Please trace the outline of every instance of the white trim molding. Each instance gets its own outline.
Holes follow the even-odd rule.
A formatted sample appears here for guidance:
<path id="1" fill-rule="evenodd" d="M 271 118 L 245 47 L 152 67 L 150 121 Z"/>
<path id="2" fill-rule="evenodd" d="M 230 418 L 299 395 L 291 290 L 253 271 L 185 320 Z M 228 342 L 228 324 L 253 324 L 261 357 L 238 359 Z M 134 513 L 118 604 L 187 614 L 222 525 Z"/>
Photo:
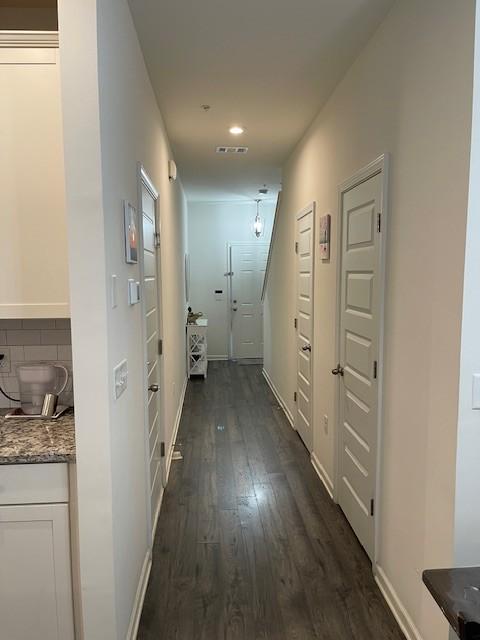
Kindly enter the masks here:
<path id="1" fill-rule="evenodd" d="M 266 370 L 263 367 L 262 373 L 267 383 L 284 413 L 290 425 L 294 428 L 294 419 L 287 405 L 278 391 Z"/>
<path id="2" fill-rule="evenodd" d="M 0 30 L 0 48 L 59 48 L 59 38 L 58 31 L 26 31 L 4 30 Z"/>
<path id="3" fill-rule="evenodd" d="M 374 574 L 375 580 L 383 596 L 405 636 L 409 640 L 423 640 L 423 639 L 406 609 L 385 573 L 383 569 L 377 563 L 374 568 Z"/>
<path id="4" fill-rule="evenodd" d="M 144 561 L 141 572 L 133 607 L 129 625 L 127 633 L 126 640 L 135 640 L 137 636 L 140 619 L 149 578 L 152 562 L 152 557 L 151 550 L 148 548 Z"/>
<path id="5" fill-rule="evenodd" d="M 311 462 L 318 476 L 322 482 L 327 492 L 332 500 L 334 500 L 334 487 L 333 482 L 313 450 L 311 453 Z"/>
<path id="6" fill-rule="evenodd" d="M 165 479 L 164 488 L 168 481 L 174 449 L 176 441 L 181 420 L 185 397 L 188 381 L 188 377 L 186 377 L 183 386 L 178 407 L 170 446 L 169 447 L 167 460 L 166 462 Z"/>

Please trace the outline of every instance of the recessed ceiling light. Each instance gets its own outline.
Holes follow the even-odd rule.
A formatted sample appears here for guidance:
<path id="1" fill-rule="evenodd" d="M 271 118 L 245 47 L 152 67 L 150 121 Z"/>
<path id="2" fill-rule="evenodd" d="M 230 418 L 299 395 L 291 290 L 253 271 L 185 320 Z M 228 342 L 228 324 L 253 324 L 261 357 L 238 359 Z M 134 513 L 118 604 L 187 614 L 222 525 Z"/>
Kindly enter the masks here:
<path id="1" fill-rule="evenodd" d="M 230 127 L 229 132 L 233 135 L 239 135 L 243 133 L 244 133 L 244 128 L 238 125 L 233 125 L 235 126 Z"/>

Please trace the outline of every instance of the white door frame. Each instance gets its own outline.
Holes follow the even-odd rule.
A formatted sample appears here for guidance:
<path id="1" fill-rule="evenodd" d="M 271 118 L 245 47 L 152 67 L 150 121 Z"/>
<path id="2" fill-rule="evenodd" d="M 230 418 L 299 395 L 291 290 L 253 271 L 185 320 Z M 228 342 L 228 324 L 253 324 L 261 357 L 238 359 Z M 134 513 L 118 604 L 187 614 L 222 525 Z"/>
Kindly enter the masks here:
<path id="1" fill-rule="evenodd" d="M 297 214 L 295 218 L 295 243 L 297 242 L 297 236 L 298 220 L 311 211 L 312 213 L 312 235 L 313 239 L 312 248 L 312 273 L 311 277 L 312 287 L 311 321 L 312 325 L 311 330 L 311 350 L 310 354 L 311 374 L 311 378 L 310 383 L 311 387 L 311 416 L 312 438 L 312 450 L 309 452 L 311 456 L 314 452 L 315 430 L 315 373 L 314 369 L 315 357 L 315 317 L 316 255 L 316 201 L 312 201 L 300 211 Z M 298 298 L 298 291 L 297 287 L 298 281 L 298 257 L 295 244 L 295 317 L 298 325 L 298 310 L 297 306 Z M 298 345 L 297 341 L 298 333 L 298 328 L 295 328 L 295 358 L 296 364 L 295 377 L 295 392 L 298 401 L 298 364 L 297 355 Z M 298 432 L 297 426 L 298 416 L 298 405 L 296 402 L 294 416 L 294 429 Z"/>
<path id="2" fill-rule="evenodd" d="M 386 260 L 387 228 L 388 214 L 389 154 L 385 153 L 357 172 L 339 186 L 338 210 L 337 257 L 337 282 L 336 323 L 336 351 L 335 366 L 340 361 L 341 345 L 341 311 L 342 261 L 343 207 L 343 194 L 380 173 L 382 177 L 381 220 L 379 275 L 379 317 L 377 390 L 378 396 L 376 469 L 374 502 L 375 506 L 374 517 L 374 547 L 372 565 L 375 569 L 378 558 L 380 527 L 380 508 L 382 461 L 383 403 L 384 351 L 384 323 Z M 334 500 L 337 504 L 340 482 L 340 467 L 341 446 L 340 433 L 341 425 L 339 424 L 341 413 L 340 405 L 342 396 L 339 384 L 337 382 L 335 393 L 335 406 L 336 410 L 335 425 L 334 489 L 333 494 Z"/>
<path id="3" fill-rule="evenodd" d="M 153 545 L 152 533 L 155 529 L 156 524 L 154 520 L 158 519 L 158 513 L 152 514 L 150 494 L 151 490 L 150 463 L 149 455 L 150 451 L 149 436 L 148 395 L 147 347 L 146 342 L 147 337 L 145 296 L 142 290 L 141 301 L 143 357 L 144 366 L 143 371 L 144 403 L 144 423 L 145 455 L 146 493 L 148 528 L 148 547 Z M 155 200 L 156 230 L 161 235 L 161 223 L 159 207 L 159 194 L 143 165 L 138 162 L 137 169 L 137 184 L 139 240 L 139 260 L 140 282 L 144 284 L 144 248 L 142 210 L 142 186 L 145 186 Z M 160 358 L 159 365 L 159 373 L 160 393 L 159 402 L 160 406 L 159 415 L 162 431 L 165 427 L 165 419 L 164 358 Z M 161 253 L 157 255 L 157 281 L 159 288 L 158 292 L 160 332 L 163 338 L 163 308 L 162 304 Z M 165 473 L 165 459 L 161 462 L 162 482 L 164 488 L 166 484 Z M 164 431 L 158 435 L 164 437 Z M 160 262 L 160 273 L 158 268 Z"/>
<path id="4" fill-rule="evenodd" d="M 227 283 L 227 296 L 226 294 L 227 304 L 228 332 L 228 358 L 229 360 L 233 359 L 233 300 L 232 296 L 233 292 L 233 283 L 232 278 L 234 278 L 232 260 L 232 246 L 243 246 L 255 244 L 264 245 L 270 245 L 270 243 L 261 240 L 253 241 L 232 241 L 226 243 L 226 258 L 227 270 L 225 275 L 228 276 Z M 263 300 L 261 300 L 261 304 L 263 305 Z"/>

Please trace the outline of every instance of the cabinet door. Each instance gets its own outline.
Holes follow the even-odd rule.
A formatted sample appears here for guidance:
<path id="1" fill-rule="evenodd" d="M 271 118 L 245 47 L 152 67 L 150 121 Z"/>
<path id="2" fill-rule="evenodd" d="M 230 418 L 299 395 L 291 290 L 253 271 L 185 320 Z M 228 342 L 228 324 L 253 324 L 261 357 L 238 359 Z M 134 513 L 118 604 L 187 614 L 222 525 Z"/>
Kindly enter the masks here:
<path id="1" fill-rule="evenodd" d="M 68 505 L 64 504 L 40 505 L 0 506 L 0 614 L 1 636 L 3 640 L 31 640 L 35 638 L 46 640 L 74 640 L 69 538 Z"/>
<path id="2" fill-rule="evenodd" d="M 60 79 L 57 48 L 40 49 L 24 47 L 20 48 L 0 48 L 0 190 L 1 198 L 0 229 L 0 253 L 2 261 L 0 272 L 0 318 L 61 318 L 70 316 L 69 302 L 67 236 L 64 184 L 65 180 L 64 171 Z"/>

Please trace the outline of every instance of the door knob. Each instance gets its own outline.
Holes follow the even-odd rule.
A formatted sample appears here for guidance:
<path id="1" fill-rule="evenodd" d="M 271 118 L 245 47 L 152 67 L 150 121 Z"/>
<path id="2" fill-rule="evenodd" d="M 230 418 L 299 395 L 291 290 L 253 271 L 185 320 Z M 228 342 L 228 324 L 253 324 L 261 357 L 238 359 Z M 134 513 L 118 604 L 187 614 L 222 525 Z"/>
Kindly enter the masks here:
<path id="1" fill-rule="evenodd" d="M 311 352 L 312 348 L 310 344 L 308 344 L 302 347 L 302 351 L 306 352 L 308 352 L 306 351 Z"/>
<path id="2" fill-rule="evenodd" d="M 340 366 L 340 363 L 339 363 L 336 368 L 332 369 L 331 373 L 334 375 L 339 375 L 343 377 L 344 375 L 344 368 Z"/>
<path id="3" fill-rule="evenodd" d="M 159 385 L 157 384 L 153 384 L 148 387 L 148 390 L 155 393 L 159 391 Z"/>

